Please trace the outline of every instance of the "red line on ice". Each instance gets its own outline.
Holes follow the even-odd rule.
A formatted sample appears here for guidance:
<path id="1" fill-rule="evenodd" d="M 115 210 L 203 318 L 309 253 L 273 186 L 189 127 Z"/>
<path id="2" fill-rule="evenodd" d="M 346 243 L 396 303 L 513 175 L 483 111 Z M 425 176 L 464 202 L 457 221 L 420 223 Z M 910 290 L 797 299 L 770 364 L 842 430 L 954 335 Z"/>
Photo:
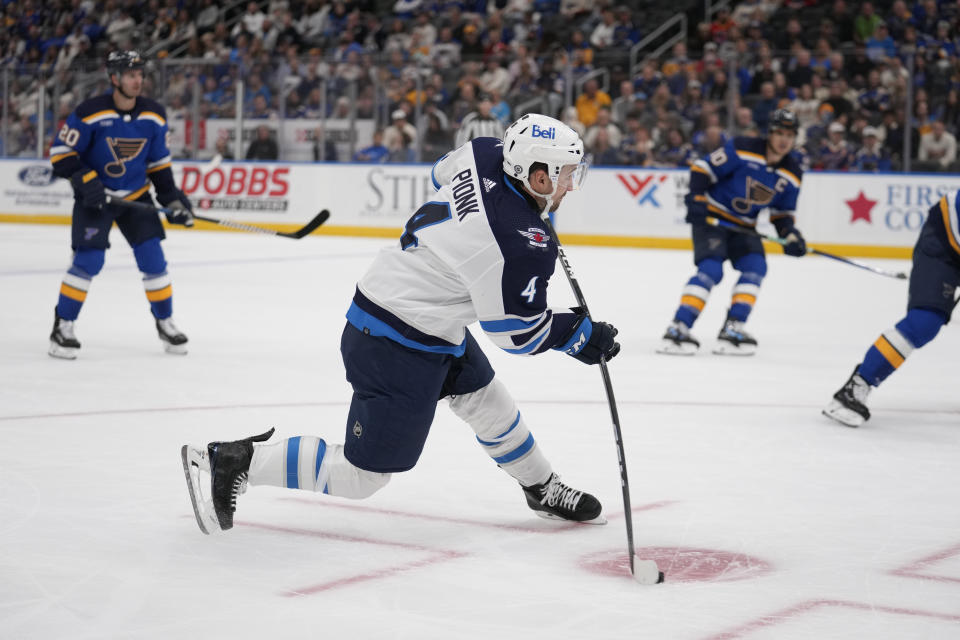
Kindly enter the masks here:
<path id="1" fill-rule="evenodd" d="M 734 629 L 709 637 L 708 640 L 730 640 L 743 637 L 747 634 L 760 629 L 776 626 L 787 622 L 796 615 L 809 613 L 814 610 L 825 607 L 838 607 L 863 611 L 875 612 L 931 618 L 951 622 L 960 622 L 960 615 L 949 614 L 906 608 L 880 606 L 867 603 L 839 600 L 822 599 L 803 602 L 777 612 L 763 616 Z"/>

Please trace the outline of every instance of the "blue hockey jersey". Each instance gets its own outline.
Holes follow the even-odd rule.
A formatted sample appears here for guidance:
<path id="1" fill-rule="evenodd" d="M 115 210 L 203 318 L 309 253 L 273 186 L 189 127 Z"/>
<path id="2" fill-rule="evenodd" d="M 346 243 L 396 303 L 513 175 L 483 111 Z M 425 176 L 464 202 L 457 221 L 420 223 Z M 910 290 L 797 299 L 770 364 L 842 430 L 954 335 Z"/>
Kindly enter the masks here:
<path id="1" fill-rule="evenodd" d="M 790 152 L 777 165 L 768 165 L 766 158 L 766 142 L 763 138 L 737 137 L 703 158 L 697 160 L 691 167 L 690 192 L 687 197 L 687 204 L 696 203 L 705 205 L 708 213 L 743 226 L 754 227 L 759 213 L 769 207 L 771 222 L 792 225 L 802 178 L 802 170 L 798 154 Z"/>
<path id="2" fill-rule="evenodd" d="M 459 355 L 464 351 L 466 326 L 477 321 L 494 343 L 511 354 L 530 355 L 552 349 L 566 350 L 573 344 L 577 315 L 566 309 L 550 309 L 547 304 L 548 281 L 554 272 L 558 251 L 556 241 L 546 230 L 535 201 L 511 182 L 502 171 L 502 142 L 494 138 L 475 138 L 450 154 L 434 168 L 434 179 L 439 191 L 409 219 L 399 244 L 381 251 L 366 274 L 361 279 L 347 318 L 353 324 L 416 349 Z"/>
<path id="3" fill-rule="evenodd" d="M 131 200 L 137 199 L 149 189 L 148 174 L 157 185 L 158 192 L 168 191 L 175 187 L 172 174 L 172 160 L 167 141 L 168 131 L 165 110 L 158 102 L 139 96 L 130 112 L 119 112 L 110 93 L 82 102 L 68 117 L 50 151 L 55 175 L 66 178 L 81 170 L 85 172 L 94 171 L 103 183 L 107 194 Z"/>
<path id="4" fill-rule="evenodd" d="M 938 203 L 931 211 L 925 224 L 932 226 L 937 234 L 942 238 L 945 244 L 950 246 L 955 253 L 954 259 L 960 258 L 960 190 L 942 197 Z"/>

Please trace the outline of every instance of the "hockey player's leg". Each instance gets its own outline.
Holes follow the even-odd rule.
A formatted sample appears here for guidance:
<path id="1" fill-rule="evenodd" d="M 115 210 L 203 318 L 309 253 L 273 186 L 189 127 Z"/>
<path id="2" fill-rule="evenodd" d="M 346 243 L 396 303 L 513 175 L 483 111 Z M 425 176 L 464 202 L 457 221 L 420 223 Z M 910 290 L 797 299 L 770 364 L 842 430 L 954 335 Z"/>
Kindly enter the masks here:
<path id="1" fill-rule="evenodd" d="M 942 311 L 922 308 L 909 309 L 907 316 L 890 329 L 882 333 L 868 350 L 862 364 L 858 365 L 849 379 L 834 395 L 823 414 L 847 426 L 858 427 L 871 417 L 865 402 L 872 387 L 877 387 L 903 363 L 915 349 L 922 347 L 933 339 L 948 319 Z"/>
<path id="2" fill-rule="evenodd" d="M 391 474 L 370 472 L 356 467 L 344 458 L 342 445 L 328 445 L 321 437 L 299 436 L 269 444 L 265 443 L 273 433 L 272 429 L 266 433 L 239 441 L 210 443 L 206 448 L 184 445 L 181 452 L 187 484 L 198 525 L 204 533 L 229 530 L 232 526 L 238 496 L 246 491 L 246 486 L 271 486 L 312 491 L 356 499 L 366 498 L 387 484 Z"/>
<path id="3" fill-rule="evenodd" d="M 154 237 L 133 246 L 134 254 L 139 268 L 142 274 L 145 291 L 161 342 L 168 353 L 183 355 L 187 353 L 187 337 L 174 325 L 172 318 L 172 286 L 171 279 L 167 271 L 167 265 L 160 242 L 160 238 Z"/>
<path id="4" fill-rule="evenodd" d="M 198 526 L 205 533 L 220 530 L 225 531 L 233 527 L 233 515 L 236 509 L 236 501 L 239 494 L 245 491 L 254 450 L 253 443 L 266 441 L 275 431 L 271 429 L 266 433 L 234 442 L 211 442 L 204 448 L 185 444 L 181 449 L 181 456 L 188 489 Z"/>
<path id="5" fill-rule="evenodd" d="M 733 289 L 730 309 L 723 326 L 718 334 L 717 344 L 713 352 L 722 355 L 752 355 L 756 352 L 757 341 L 751 334 L 745 331 L 744 326 L 755 304 L 767 268 L 764 254 L 760 252 L 751 252 L 733 259 L 733 266 L 742 273 Z"/>
<path id="6" fill-rule="evenodd" d="M 698 262 L 698 272 L 688 281 L 683 290 L 681 300 L 672 322 L 665 331 L 658 353 L 674 355 L 694 355 L 699 347 L 699 341 L 691 335 L 690 330 L 705 306 L 711 290 L 723 278 L 722 259 L 710 257 Z"/>
<path id="7" fill-rule="evenodd" d="M 605 524 L 601 506 L 596 497 L 565 485 L 552 469 L 526 425 L 513 398 L 499 380 L 493 379 L 489 384 L 478 390 L 450 397 L 450 408 L 475 431 L 478 441 L 488 455 L 503 469 L 520 483 L 528 506 L 541 517 L 576 521 L 594 524 Z"/>
<path id="8" fill-rule="evenodd" d="M 50 336 L 49 355 L 65 359 L 75 359 L 81 346 L 74 332 L 74 324 L 85 300 L 94 276 L 100 272 L 104 263 L 104 250 L 97 248 L 80 248 L 74 254 L 73 262 L 65 274 L 61 284 L 60 292 L 55 311 L 54 325 Z"/>
<path id="9" fill-rule="evenodd" d="M 878 386 L 906 360 L 914 349 L 922 347 L 934 339 L 943 325 L 949 322 L 955 305 L 955 293 L 960 283 L 960 268 L 951 247 L 947 246 L 933 223 L 940 214 L 939 205 L 935 205 L 930 210 L 914 249 L 913 266 L 910 277 L 907 315 L 892 328 L 884 332 L 867 351 L 862 363 L 843 387 L 837 391 L 823 413 L 827 416 L 847 426 L 858 427 L 871 417 L 866 405 L 866 399 L 872 387 Z"/>

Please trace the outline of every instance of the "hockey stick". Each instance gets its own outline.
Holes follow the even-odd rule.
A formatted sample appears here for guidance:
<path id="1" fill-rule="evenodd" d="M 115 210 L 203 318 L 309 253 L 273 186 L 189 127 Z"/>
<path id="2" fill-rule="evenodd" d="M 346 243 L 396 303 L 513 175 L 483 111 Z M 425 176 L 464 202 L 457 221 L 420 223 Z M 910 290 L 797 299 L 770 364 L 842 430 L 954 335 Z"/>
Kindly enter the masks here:
<path id="1" fill-rule="evenodd" d="M 311 233 L 324 223 L 330 216 L 329 211 L 325 209 L 320 212 L 304 226 L 293 232 L 282 232 L 262 227 L 255 226 L 228 220 L 203 216 L 195 213 L 193 215 L 194 219 L 212 223 L 222 226 L 249 232 L 299 239 Z M 142 202 L 125 200 L 108 195 L 106 199 L 108 204 L 119 205 L 150 212 L 171 213 L 171 209 Z"/>
<path id="2" fill-rule="evenodd" d="M 631 576 L 643 584 L 654 584 L 664 582 L 665 577 L 653 560 L 635 560 L 631 503 L 624 449 L 618 411 L 606 359 L 602 355 L 599 364 L 605 388 L 612 420 L 620 473 Z M 577 301 L 588 319 L 592 319 L 584 296 L 561 243 L 547 213 L 545 211 L 541 218 L 556 242 L 558 250 L 558 258 Z"/>
<path id="3" fill-rule="evenodd" d="M 813 248 L 807 248 L 807 253 L 817 255 L 828 258 L 884 276 L 899 279 L 908 279 L 908 275 L 903 272 L 898 272 L 877 268 L 855 260 L 826 252 Z M 731 222 L 713 217 L 706 217 L 707 223 L 713 226 L 720 227 L 742 234 L 754 236 L 782 246 L 787 244 L 786 240 L 779 238 L 762 234 L 755 230 L 737 225 Z"/>

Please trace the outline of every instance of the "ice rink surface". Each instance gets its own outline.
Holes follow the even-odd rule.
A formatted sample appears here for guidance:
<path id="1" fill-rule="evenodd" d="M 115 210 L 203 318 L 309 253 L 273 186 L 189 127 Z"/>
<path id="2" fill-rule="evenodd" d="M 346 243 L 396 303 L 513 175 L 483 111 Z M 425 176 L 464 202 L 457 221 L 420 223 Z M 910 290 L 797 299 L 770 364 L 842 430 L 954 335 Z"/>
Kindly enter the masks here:
<path id="1" fill-rule="evenodd" d="M 544 451 L 568 483 L 598 495 L 610 523 L 605 526 L 568 525 L 539 519 L 527 508 L 518 485 L 483 453 L 470 431 L 442 403 L 419 465 L 366 501 L 354 502 L 299 491 L 254 487 L 239 499 L 236 529 L 221 536 L 202 536 L 192 515 L 178 454 L 182 443 L 241 438 L 276 426 L 279 437 L 311 434 L 342 443 L 349 393 L 339 354 L 339 338 L 354 284 L 385 240 L 312 237 L 299 241 L 237 233 L 172 231 L 164 244 L 174 284 L 175 321 L 191 340 L 185 358 L 162 353 L 131 252 L 115 229 L 105 269 L 95 280 L 77 326 L 82 356 L 71 363 L 46 356 L 52 311 L 69 254 L 69 230 L 62 226 L 1 225 L 0 244 L 0 638 L 274 638 L 748 638 L 959 638 L 960 634 L 960 398 L 957 391 L 960 330 L 950 324 L 871 396 L 872 420 L 859 430 L 838 426 L 819 413 L 875 339 L 905 314 L 906 284 L 813 256 L 797 260 L 774 254 L 750 328 L 761 344 L 756 357 L 738 359 L 710 354 L 733 285 L 729 270 L 694 330 L 704 347 L 694 358 L 668 357 L 653 353 L 693 267 L 689 252 L 567 247 L 594 316 L 618 325 L 623 351 L 610 365 L 623 425 L 638 551 L 668 573 L 665 585 L 640 586 L 628 578 L 623 509 L 612 428 L 599 371 L 556 352 L 532 358 L 508 356 L 474 330 Z M 550 291 L 553 307 L 573 304 L 559 268 Z M 909 269 L 907 261 L 867 261 L 886 268 Z"/>

